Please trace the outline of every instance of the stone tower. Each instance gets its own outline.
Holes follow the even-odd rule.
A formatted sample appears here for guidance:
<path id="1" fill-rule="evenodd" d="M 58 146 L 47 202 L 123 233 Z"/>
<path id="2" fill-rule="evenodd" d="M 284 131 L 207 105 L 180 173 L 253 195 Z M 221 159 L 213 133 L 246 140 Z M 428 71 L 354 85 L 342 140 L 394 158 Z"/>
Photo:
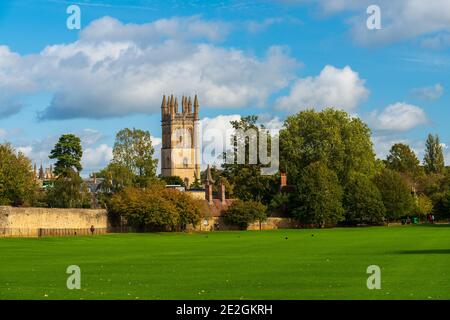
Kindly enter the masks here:
<path id="1" fill-rule="evenodd" d="M 200 170 L 199 131 L 199 104 L 197 95 L 196 94 L 193 103 L 190 97 L 183 96 L 181 100 L 181 110 L 178 110 L 178 99 L 172 95 L 166 97 L 164 94 L 161 107 L 162 125 L 161 172 L 162 176 L 178 176 L 184 181 L 187 188 L 200 177 Z"/>

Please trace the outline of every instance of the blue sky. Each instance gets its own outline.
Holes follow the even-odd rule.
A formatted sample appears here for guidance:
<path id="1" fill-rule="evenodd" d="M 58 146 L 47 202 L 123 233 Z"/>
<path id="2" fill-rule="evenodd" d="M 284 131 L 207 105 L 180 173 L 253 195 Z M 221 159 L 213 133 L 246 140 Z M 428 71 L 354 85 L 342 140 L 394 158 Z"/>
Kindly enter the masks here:
<path id="1" fill-rule="evenodd" d="M 84 174 L 103 168 L 110 158 L 115 133 L 126 126 L 150 130 L 156 145 L 160 140 L 160 101 L 163 93 L 199 95 L 204 126 L 226 129 L 228 121 L 241 115 L 258 114 L 269 127 L 279 128 L 286 116 L 309 107 L 320 109 L 327 106 L 335 106 L 360 117 L 371 126 L 376 153 L 382 158 L 394 142 L 408 142 L 421 157 L 428 132 L 439 134 L 444 145 L 450 145 L 450 130 L 447 124 L 450 114 L 450 54 L 450 2 L 443 0 L 420 1 L 416 0 L 376 1 L 381 10 L 382 30 L 368 30 L 366 8 L 375 1 L 339 0 L 229 1 L 121 1 L 101 0 L 81 1 L 21 0 L 13 1 L 5 0 L 0 2 L 0 141 L 8 141 L 39 164 L 49 164 L 47 155 L 60 134 L 71 132 L 81 136 L 85 150 Z M 75 3 L 81 8 L 81 30 L 70 30 L 66 27 L 67 7 Z M 450 161 L 450 149 L 446 150 L 447 160 Z"/>

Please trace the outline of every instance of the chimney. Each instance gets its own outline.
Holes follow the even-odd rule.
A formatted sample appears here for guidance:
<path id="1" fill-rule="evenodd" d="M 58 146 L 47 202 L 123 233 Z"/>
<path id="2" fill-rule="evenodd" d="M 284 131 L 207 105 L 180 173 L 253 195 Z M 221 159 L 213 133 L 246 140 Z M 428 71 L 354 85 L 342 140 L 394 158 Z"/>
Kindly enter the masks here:
<path id="1" fill-rule="evenodd" d="M 93 176 L 93 181 L 95 185 L 97 181 L 96 178 L 96 174 L 94 171 Z"/>
<path id="2" fill-rule="evenodd" d="M 226 193 L 225 186 L 222 181 L 220 187 L 220 199 L 222 204 L 225 204 L 226 202 Z"/>
<path id="3" fill-rule="evenodd" d="M 209 184 L 209 182 L 207 182 L 205 186 L 205 197 L 209 204 L 212 204 L 213 202 L 213 185 Z"/>
<path id="4" fill-rule="evenodd" d="M 287 186 L 287 182 L 286 173 L 282 172 L 280 172 L 280 190 L 284 190 L 282 189 Z"/>

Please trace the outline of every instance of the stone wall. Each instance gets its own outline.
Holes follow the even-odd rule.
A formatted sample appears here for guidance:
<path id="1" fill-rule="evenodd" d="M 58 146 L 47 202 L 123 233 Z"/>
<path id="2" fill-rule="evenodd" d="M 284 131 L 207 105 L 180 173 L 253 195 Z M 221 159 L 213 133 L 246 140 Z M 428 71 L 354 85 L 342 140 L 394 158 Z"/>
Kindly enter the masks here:
<path id="1" fill-rule="evenodd" d="M 253 223 L 248 226 L 247 230 L 268 230 L 294 228 L 298 227 L 296 222 L 292 218 L 270 217 L 267 220 L 261 223 L 257 222 Z M 226 224 L 222 217 L 209 217 L 201 220 L 199 224 L 195 227 L 190 230 L 195 231 L 215 231 L 236 230 L 240 230 L 235 226 Z"/>
<path id="2" fill-rule="evenodd" d="M 0 230 L 2 230 L 4 235 L 15 236 L 38 236 L 38 229 L 89 229 L 92 225 L 97 229 L 104 229 L 108 228 L 108 221 L 106 209 L 65 209 L 43 208 L 20 208 L 4 206 L 0 206 Z"/>

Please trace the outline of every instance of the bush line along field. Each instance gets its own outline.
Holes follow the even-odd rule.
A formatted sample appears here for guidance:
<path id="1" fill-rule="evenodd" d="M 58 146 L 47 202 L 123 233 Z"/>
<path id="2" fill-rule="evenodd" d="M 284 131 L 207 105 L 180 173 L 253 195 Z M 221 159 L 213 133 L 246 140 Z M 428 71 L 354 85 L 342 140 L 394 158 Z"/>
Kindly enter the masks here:
<path id="1" fill-rule="evenodd" d="M 0 299 L 450 299 L 450 225 L 422 225 L 417 226 L 286 230 L 243 232 L 125 234 L 112 234 L 89 237 L 70 237 L 27 239 L 8 238 L 0 239 Z M 66 268 L 70 265 L 78 265 L 81 269 L 81 290 L 68 290 L 66 286 Z M 368 290 L 366 284 L 368 276 L 365 271 L 369 265 L 378 265 L 381 269 L 381 290 Z"/>

